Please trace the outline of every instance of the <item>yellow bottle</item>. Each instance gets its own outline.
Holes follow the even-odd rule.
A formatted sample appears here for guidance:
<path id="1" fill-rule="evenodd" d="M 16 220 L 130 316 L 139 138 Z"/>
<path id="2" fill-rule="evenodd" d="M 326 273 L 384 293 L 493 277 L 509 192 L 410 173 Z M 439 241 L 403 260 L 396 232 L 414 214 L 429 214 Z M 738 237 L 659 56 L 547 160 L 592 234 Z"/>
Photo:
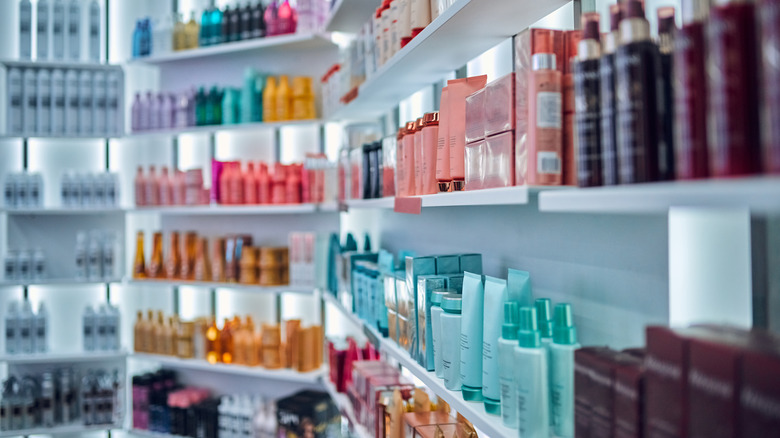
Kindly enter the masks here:
<path id="1" fill-rule="evenodd" d="M 176 20 L 174 25 L 173 44 L 173 49 L 176 51 L 183 50 L 186 46 L 186 27 L 182 20 L 181 14 L 176 14 Z"/>
<path id="2" fill-rule="evenodd" d="M 209 363 L 213 364 L 218 363 L 221 355 L 220 340 L 220 332 L 216 325 L 216 320 L 212 318 L 206 332 L 206 358 Z"/>
<path id="3" fill-rule="evenodd" d="M 156 322 L 153 327 L 153 334 L 154 342 L 155 346 L 154 353 L 164 355 L 168 355 L 167 348 L 167 334 L 163 312 L 158 310 L 157 314 L 157 318 Z"/>
<path id="4" fill-rule="evenodd" d="M 174 315 L 168 318 L 167 332 L 166 330 L 167 340 L 167 350 L 169 355 L 176 356 L 177 354 L 177 337 L 179 328 L 178 327 L 178 320 Z"/>
<path id="5" fill-rule="evenodd" d="M 280 78 L 279 84 L 276 91 L 276 121 L 286 121 L 291 119 L 291 109 L 292 95 L 287 75 L 282 75 Z"/>
<path id="6" fill-rule="evenodd" d="M 305 77 L 304 80 L 305 87 L 306 107 L 306 112 L 305 119 L 315 119 L 317 118 L 315 102 L 315 96 L 313 90 L 312 81 L 312 77 Z"/>
<path id="7" fill-rule="evenodd" d="M 306 118 L 307 111 L 306 107 L 305 82 L 303 77 L 294 77 L 292 83 L 292 120 L 301 120 Z"/>
<path id="8" fill-rule="evenodd" d="M 133 278 L 145 278 L 146 276 L 145 268 L 144 245 L 144 234 L 141 230 L 137 234 L 136 251 L 133 274 Z"/>
<path id="9" fill-rule="evenodd" d="M 200 26 L 195 18 L 195 11 L 192 11 L 189 22 L 185 26 L 185 32 L 184 45 L 183 49 L 193 49 L 198 47 L 198 39 L 200 30 Z"/>
<path id="10" fill-rule="evenodd" d="M 276 78 L 269 76 L 266 81 L 265 87 L 263 91 L 263 122 L 272 122 L 277 121 L 276 114 Z"/>
<path id="11" fill-rule="evenodd" d="M 233 333 L 234 325 L 228 318 L 225 318 L 222 331 L 220 333 L 221 359 L 222 362 L 228 364 L 233 363 L 234 345 Z"/>
<path id="12" fill-rule="evenodd" d="M 144 352 L 151 353 L 155 352 L 154 323 L 154 313 L 150 308 L 147 312 L 147 319 L 144 325 L 143 332 L 142 343 L 144 346 Z"/>

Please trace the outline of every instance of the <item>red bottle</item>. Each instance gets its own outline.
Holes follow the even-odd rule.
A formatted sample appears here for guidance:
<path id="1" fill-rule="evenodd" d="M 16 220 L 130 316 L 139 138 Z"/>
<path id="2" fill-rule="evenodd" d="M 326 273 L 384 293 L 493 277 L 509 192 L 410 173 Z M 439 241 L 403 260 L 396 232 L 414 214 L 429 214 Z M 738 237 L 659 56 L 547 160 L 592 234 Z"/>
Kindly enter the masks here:
<path id="1" fill-rule="evenodd" d="M 760 0 L 759 5 L 760 15 L 760 27 L 762 71 L 763 120 L 763 155 L 765 172 L 780 173 L 780 65 L 776 58 L 780 50 L 780 0 Z"/>
<path id="2" fill-rule="evenodd" d="M 261 162 L 259 167 L 257 183 L 258 188 L 257 192 L 258 192 L 257 198 L 259 204 L 269 204 L 271 199 L 270 193 L 271 189 L 270 190 L 271 185 L 268 168 L 266 164 Z"/>
<path id="3" fill-rule="evenodd" d="M 162 166 L 162 173 L 159 179 L 159 204 L 165 206 L 172 205 L 172 183 L 169 174 L 167 166 Z"/>
<path id="4" fill-rule="evenodd" d="M 301 172 L 302 170 L 300 165 L 294 164 L 288 167 L 286 182 L 286 204 L 297 204 L 301 203 L 301 197 L 302 185 Z"/>
<path id="5" fill-rule="evenodd" d="M 231 163 L 231 168 L 228 179 L 230 203 L 234 205 L 239 205 L 244 203 L 243 191 L 244 187 L 242 174 L 240 166 L 240 162 Z"/>
<path id="6" fill-rule="evenodd" d="M 254 163 L 250 162 L 247 163 L 247 170 L 244 172 L 243 177 L 244 191 L 243 189 L 244 197 L 244 203 L 253 205 L 258 203 L 258 199 L 257 180 L 256 172 L 254 167 Z"/>
<path id="7" fill-rule="evenodd" d="M 271 204 L 284 204 L 286 200 L 286 170 L 285 166 L 279 163 L 275 163 L 273 173 L 271 176 L 271 198 L 270 200 Z"/>
<path id="8" fill-rule="evenodd" d="M 710 172 L 713 177 L 731 177 L 754 174 L 760 171 L 760 158 L 758 76 L 755 5 L 752 1 L 736 0 L 721 0 L 720 5 L 712 8 L 707 29 L 707 59 L 709 110 L 708 133 Z"/>
<path id="9" fill-rule="evenodd" d="M 225 163 L 219 179 L 219 200 L 221 204 L 227 205 L 231 204 L 230 187 L 230 174 L 232 170 L 230 163 Z"/>
<path id="10" fill-rule="evenodd" d="M 136 206 L 146 206 L 146 198 L 145 194 L 146 188 L 146 179 L 144 175 L 142 166 L 138 166 L 136 175 L 134 183 L 135 195 L 135 202 Z"/>

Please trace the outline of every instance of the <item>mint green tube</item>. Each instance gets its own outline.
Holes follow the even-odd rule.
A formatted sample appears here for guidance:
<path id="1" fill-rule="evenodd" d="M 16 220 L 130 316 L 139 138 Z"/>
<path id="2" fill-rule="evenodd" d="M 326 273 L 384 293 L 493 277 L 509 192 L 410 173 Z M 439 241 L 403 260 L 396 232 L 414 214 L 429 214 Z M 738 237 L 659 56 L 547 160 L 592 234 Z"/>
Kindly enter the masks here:
<path id="1" fill-rule="evenodd" d="M 498 345 L 504 319 L 504 304 L 507 300 L 507 293 L 506 280 L 486 276 L 484 290 L 483 340 L 482 357 L 482 394 L 485 406 L 486 412 L 493 415 L 501 415 L 499 368 Z"/>
<path id="2" fill-rule="evenodd" d="M 466 401 L 483 402 L 482 392 L 483 334 L 484 289 L 481 275 L 465 271 L 463 285 L 462 320 L 460 342 L 461 349 L 460 358 L 460 370 L 463 396 Z"/>

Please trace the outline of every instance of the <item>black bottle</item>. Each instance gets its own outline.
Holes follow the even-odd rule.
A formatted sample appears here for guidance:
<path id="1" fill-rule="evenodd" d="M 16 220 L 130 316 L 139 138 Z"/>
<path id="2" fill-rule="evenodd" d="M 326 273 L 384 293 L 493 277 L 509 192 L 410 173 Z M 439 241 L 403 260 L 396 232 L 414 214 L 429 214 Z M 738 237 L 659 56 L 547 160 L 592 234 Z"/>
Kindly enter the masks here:
<path id="1" fill-rule="evenodd" d="M 603 46 L 603 52 L 599 64 L 600 88 L 600 125 L 602 183 L 604 185 L 614 185 L 619 184 L 617 152 L 617 116 L 615 92 L 615 52 L 619 39 L 619 24 L 621 17 L 620 4 L 612 4 L 610 8 L 610 32 L 605 35 Z"/>
<path id="2" fill-rule="evenodd" d="M 264 20 L 264 10 L 261 1 L 258 1 L 256 5 L 252 7 L 251 22 L 251 28 L 252 38 L 258 38 L 266 36 L 266 24 Z"/>
<path id="3" fill-rule="evenodd" d="M 620 23 L 621 45 L 618 47 L 615 60 L 615 71 L 617 110 L 617 130 L 619 174 L 620 184 L 626 184 L 658 181 L 658 159 L 659 129 L 661 125 L 659 118 L 658 79 L 660 74 L 658 48 L 656 44 L 651 40 L 649 24 L 645 18 L 642 3 L 638 0 L 629 0 L 626 4 L 625 14 Z"/>
<path id="4" fill-rule="evenodd" d="M 673 68 L 673 59 L 675 24 L 674 19 L 675 11 L 673 7 L 660 7 L 657 11 L 659 58 L 659 66 L 660 70 L 659 83 L 660 90 L 659 97 L 659 106 L 661 127 L 658 148 L 659 180 L 671 180 L 675 179 L 674 121 Z"/>
<path id="5" fill-rule="evenodd" d="M 576 147 L 578 186 L 583 187 L 602 186 L 600 127 L 600 90 L 599 61 L 601 50 L 599 27 L 599 13 L 585 13 L 582 18 L 583 37 L 578 44 L 578 57 L 573 66 L 576 134 L 577 138 Z"/>
<path id="6" fill-rule="evenodd" d="M 244 8 L 240 8 L 240 40 L 246 40 L 252 38 L 252 6 L 248 3 Z"/>
<path id="7" fill-rule="evenodd" d="M 229 5 L 226 5 L 223 11 L 221 26 L 222 42 L 228 42 L 232 41 L 231 37 L 230 26 L 231 20 L 235 12 L 231 9 Z"/>
<path id="8" fill-rule="evenodd" d="M 229 29 L 230 37 L 230 41 L 240 41 L 240 22 L 241 10 L 239 6 L 236 6 L 231 15 L 230 20 Z"/>

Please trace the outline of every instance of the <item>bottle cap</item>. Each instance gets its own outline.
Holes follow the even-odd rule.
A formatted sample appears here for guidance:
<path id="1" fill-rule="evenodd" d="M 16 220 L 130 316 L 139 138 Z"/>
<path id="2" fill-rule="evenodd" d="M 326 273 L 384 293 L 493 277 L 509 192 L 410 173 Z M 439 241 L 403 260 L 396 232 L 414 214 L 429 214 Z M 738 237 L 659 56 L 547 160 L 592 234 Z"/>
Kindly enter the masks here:
<path id="1" fill-rule="evenodd" d="M 501 404 L 499 400 L 496 400 L 485 397 L 484 400 L 484 404 L 486 412 L 491 415 L 500 416 L 502 411 L 501 410 Z"/>
<path id="2" fill-rule="evenodd" d="M 461 313 L 462 309 L 462 296 L 459 294 L 454 294 L 450 293 L 443 296 L 442 299 L 441 306 L 444 311 L 450 313 Z"/>
<path id="3" fill-rule="evenodd" d="M 576 328 L 573 323 L 573 317 L 571 307 L 571 305 L 567 303 L 561 303 L 555 306 L 554 312 L 553 341 L 555 344 L 572 345 L 577 343 L 577 339 Z"/>
<path id="4" fill-rule="evenodd" d="M 415 120 L 415 131 L 421 131 L 424 126 L 424 119 L 425 118 L 421 117 Z"/>
<path id="5" fill-rule="evenodd" d="M 443 297 L 448 294 L 453 293 L 455 293 L 455 291 L 447 289 L 444 289 L 440 290 L 434 290 L 431 296 L 431 304 L 434 306 L 441 306 Z"/>
<path id="6" fill-rule="evenodd" d="M 504 321 L 502 327 L 502 338 L 509 340 L 517 340 L 518 336 L 518 328 L 519 330 L 518 319 L 519 303 L 515 301 L 504 302 Z"/>
<path id="7" fill-rule="evenodd" d="M 659 7 L 657 10 L 657 17 L 658 33 L 659 35 L 666 34 L 670 34 L 674 31 L 675 27 L 675 8 L 671 6 L 665 7 Z"/>
<path id="8" fill-rule="evenodd" d="M 592 39 L 598 41 L 600 40 L 600 30 L 599 32 L 600 15 L 596 12 L 590 12 L 582 15 L 581 21 L 582 27 L 582 39 Z"/>
<path id="9" fill-rule="evenodd" d="M 622 19 L 626 19 L 639 18 L 645 19 L 644 6 L 644 2 L 640 0 L 629 0 L 620 4 L 623 6 L 622 15 Z"/>
<path id="10" fill-rule="evenodd" d="M 519 314 L 520 327 L 518 331 L 518 346 L 526 348 L 541 348 L 541 342 L 540 333 L 538 329 L 536 310 L 534 307 L 521 307 Z"/>
<path id="11" fill-rule="evenodd" d="M 413 134 L 416 130 L 416 123 L 414 122 L 407 122 L 406 125 L 406 134 Z"/>
<path id="12" fill-rule="evenodd" d="M 544 298 L 536 300 L 534 304 L 536 309 L 538 324 L 542 339 L 543 338 L 551 338 L 553 335 L 552 308 L 550 299 Z"/>
<path id="13" fill-rule="evenodd" d="M 423 118 L 424 126 L 437 126 L 439 123 L 439 112 L 432 112 L 430 113 L 426 113 Z"/>
<path id="14" fill-rule="evenodd" d="M 479 402 L 483 401 L 482 391 L 482 387 L 473 387 L 465 385 L 462 385 L 462 396 L 465 401 L 475 402 Z"/>
<path id="15" fill-rule="evenodd" d="M 532 53 L 533 55 L 541 53 L 554 53 L 553 46 L 553 39 L 554 31 L 549 29 L 536 29 L 533 35 L 534 39 L 533 42 Z"/>

